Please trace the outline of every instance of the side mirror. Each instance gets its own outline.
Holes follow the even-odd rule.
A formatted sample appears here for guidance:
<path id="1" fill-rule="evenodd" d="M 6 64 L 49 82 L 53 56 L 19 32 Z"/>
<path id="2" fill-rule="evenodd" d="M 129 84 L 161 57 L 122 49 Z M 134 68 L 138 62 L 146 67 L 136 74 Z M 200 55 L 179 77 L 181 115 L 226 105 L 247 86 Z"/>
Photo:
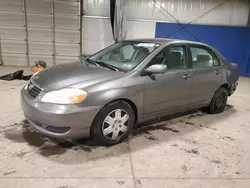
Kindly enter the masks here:
<path id="1" fill-rule="evenodd" d="M 152 65 L 144 70 L 146 73 L 150 73 L 161 74 L 165 73 L 167 70 L 167 66 L 163 64 L 156 64 Z"/>

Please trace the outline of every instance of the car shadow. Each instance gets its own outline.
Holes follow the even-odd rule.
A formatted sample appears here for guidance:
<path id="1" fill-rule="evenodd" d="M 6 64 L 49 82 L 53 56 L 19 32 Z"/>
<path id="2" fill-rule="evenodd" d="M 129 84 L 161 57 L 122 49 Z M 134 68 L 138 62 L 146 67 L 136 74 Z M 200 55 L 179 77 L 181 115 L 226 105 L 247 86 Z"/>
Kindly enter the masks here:
<path id="1" fill-rule="evenodd" d="M 71 140 L 60 140 L 47 137 L 39 133 L 30 126 L 27 120 L 25 120 L 19 124 L 17 123 L 9 126 L 10 128 L 4 131 L 5 138 L 6 138 L 14 142 L 23 142 L 27 143 L 34 148 L 34 151 L 40 155 L 52 160 L 63 163 L 77 163 L 85 161 L 91 161 L 103 158 L 112 157 L 127 154 L 129 151 L 140 150 L 162 142 L 166 142 L 172 139 L 178 138 L 190 132 L 198 130 L 211 129 L 216 131 L 216 127 L 212 126 L 235 113 L 237 111 L 232 105 L 227 105 L 225 110 L 223 113 L 212 115 L 206 113 L 202 111 L 190 111 L 169 116 L 165 116 L 137 125 L 128 139 L 121 143 L 113 146 L 107 147 L 99 146 L 90 139 L 82 139 L 73 141 Z M 16 128 L 21 126 L 21 131 Z M 144 140 L 139 143 L 140 138 Z"/>

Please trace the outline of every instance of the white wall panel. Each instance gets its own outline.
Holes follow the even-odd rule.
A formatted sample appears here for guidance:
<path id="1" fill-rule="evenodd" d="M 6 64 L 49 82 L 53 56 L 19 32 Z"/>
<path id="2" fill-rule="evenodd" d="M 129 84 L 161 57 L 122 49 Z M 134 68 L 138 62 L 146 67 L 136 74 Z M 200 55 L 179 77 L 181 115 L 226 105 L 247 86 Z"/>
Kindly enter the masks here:
<path id="1" fill-rule="evenodd" d="M 29 60 L 32 66 L 33 65 L 34 65 L 35 62 L 39 60 L 41 60 L 45 61 L 48 66 L 52 66 L 53 64 L 53 60 L 52 56 L 40 55 L 29 55 Z"/>
<path id="2" fill-rule="evenodd" d="M 6 26 L 5 26 L 0 26 L 0 37 L 3 39 L 21 40 L 24 40 L 25 36 L 25 28 L 23 27 Z"/>
<path id="3" fill-rule="evenodd" d="M 27 58 L 25 54 L 10 54 L 6 53 L 8 54 L 3 53 L 2 56 L 2 58 L 4 65 L 10 65 L 23 66 L 27 65 Z"/>
<path id="4" fill-rule="evenodd" d="M 111 27 L 109 19 L 93 18 L 85 17 L 83 20 L 83 54 L 92 54 L 113 43 L 113 39 Z M 133 21 L 127 21 L 127 39 L 140 38 L 154 38 L 155 32 L 155 22 Z"/>
<path id="5" fill-rule="evenodd" d="M 111 28 L 110 19 L 86 18 L 87 17 L 83 18 L 83 38 L 82 42 L 83 46 L 83 54 L 91 54 L 113 43 L 112 29 Z"/>
<path id="6" fill-rule="evenodd" d="M 65 63 L 74 62 L 78 60 L 80 58 L 76 57 L 62 56 L 56 56 L 56 64 L 61 64 Z"/>
<path id="7" fill-rule="evenodd" d="M 235 0 L 234 3 L 234 5 L 230 12 L 231 12 L 230 16 L 231 21 L 231 25 L 245 26 L 247 24 L 248 20 L 249 13 L 250 9 L 250 2 L 246 1 L 247 2 L 243 1 L 243 3 L 239 3 Z"/>
<path id="8" fill-rule="evenodd" d="M 0 30 L 2 59 L 6 65 L 10 64 L 27 65 L 27 59 L 26 50 L 29 49 L 28 56 L 31 66 L 36 60 L 40 59 L 44 60 L 49 64 L 53 64 L 53 54 L 55 54 L 58 64 L 60 59 L 61 60 L 73 59 L 77 59 L 80 52 L 80 44 L 79 30 L 80 26 L 79 17 L 79 13 L 80 7 L 79 0 L 5 0 L 0 0 Z M 27 25 L 25 25 L 25 13 L 27 13 Z M 28 47 L 27 49 L 26 36 L 28 37 Z M 24 6 L 24 2 L 26 2 L 26 6 Z M 27 28 L 27 36 L 26 33 L 26 26 Z"/>
<path id="9" fill-rule="evenodd" d="M 23 10 L 23 0 L 0 0 L 0 28 L 1 48 L 2 60 L 5 65 L 27 65 L 26 46 L 25 37 L 26 39 L 25 32 L 25 22 Z"/>
<path id="10" fill-rule="evenodd" d="M 35 42 L 29 41 L 29 54 L 38 55 L 52 55 L 52 49 L 53 47 L 52 42 Z"/>
<path id="11" fill-rule="evenodd" d="M 84 10 L 84 15 L 91 16 L 100 16 L 109 17 L 110 13 L 110 0 L 84 0 L 84 6 L 83 4 Z"/>
<path id="12" fill-rule="evenodd" d="M 27 7 L 26 5 L 27 9 L 27 12 L 31 14 L 37 14 L 50 15 L 51 13 L 51 0 L 26 0 L 27 4 L 26 3 Z"/>
<path id="13" fill-rule="evenodd" d="M 66 56 L 73 57 L 71 56 L 75 57 L 79 56 L 79 44 L 75 44 L 61 43 L 56 43 L 56 55 L 61 56 Z"/>
<path id="14" fill-rule="evenodd" d="M 51 28 L 52 26 L 52 17 L 51 15 L 39 14 L 33 14 L 28 12 L 27 14 L 28 18 L 27 19 L 28 23 L 28 27 L 34 27 L 39 28 L 37 27 L 46 28 Z"/>
<path id="15" fill-rule="evenodd" d="M 53 52 L 53 46 L 52 42 L 53 38 L 53 32 L 52 27 L 53 17 L 51 13 L 52 11 L 52 0 L 26 0 L 27 19 L 27 23 L 29 51 L 29 61 L 31 65 L 34 65 L 34 62 L 38 60 L 44 60 L 47 64 L 52 64 L 53 60 L 52 56 Z"/>
<path id="16" fill-rule="evenodd" d="M 62 15 L 56 14 L 55 16 L 55 20 L 56 28 L 59 29 L 65 29 L 74 30 L 78 30 L 79 26 L 79 21 L 77 16 L 66 15 Z"/>
<path id="17" fill-rule="evenodd" d="M 26 0 L 27 2 L 27 15 L 28 27 L 37 28 L 51 28 L 52 26 L 51 4 L 51 0 Z"/>
<path id="18" fill-rule="evenodd" d="M 29 27 L 28 30 L 29 37 L 29 41 L 39 41 L 43 42 L 47 41 L 50 42 L 52 41 L 52 29 L 42 28 Z"/>
<path id="19" fill-rule="evenodd" d="M 158 10 L 159 7 L 154 4 L 152 0 L 126 0 L 125 3 L 125 11 L 128 18 L 135 19 L 154 20 L 160 20 L 169 21 L 171 20 L 169 16 L 165 17 L 164 15 L 165 14 L 164 11 L 160 9 Z M 162 14 L 163 12 L 164 14 Z"/>
<path id="20" fill-rule="evenodd" d="M 130 19 L 138 19 L 155 21 L 176 22 L 168 13 L 161 8 L 161 6 L 171 14 L 178 20 L 183 23 L 187 23 L 195 19 L 218 5 L 225 0 L 156 0 L 157 3 L 154 3 L 153 0 L 124 0 L 125 10 L 126 15 Z M 231 25 L 240 26 L 245 26 L 247 22 L 249 9 L 249 4 L 248 0 L 230 0 L 224 4 L 203 17 L 195 22 L 201 24 Z M 92 16 L 103 16 L 110 17 L 109 8 L 109 0 L 84 0 L 84 11 L 85 15 Z"/>
<path id="21" fill-rule="evenodd" d="M 65 30 L 55 29 L 55 41 L 60 42 L 68 43 L 73 44 L 78 44 L 80 41 L 80 34 L 78 30 Z"/>
<path id="22" fill-rule="evenodd" d="M 155 3 L 151 0 L 125 0 L 126 15 L 131 19 L 142 19 L 156 21 L 177 22 L 167 14 L 160 6 L 164 8 L 178 20 L 183 23 L 187 23 L 197 18 L 218 5 L 225 0 L 156 0 L 157 3 Z M 249 4 L 248 0 L 231 0 L 214 10 L 210 12 L 206 15 L 193 23 L 205 24 L 209 24 L 224 25 L 228 25 L 245 26 L 248 20 Z"/>
<path id="23" fill-rule="evenodd" d="M 79 32 L 80 25 L 79 20 L 79 12 L 80 8 L 79 5 L 79 0 L 55 0 L 55 24 L 56 32 L 60 32 L 60 30 L 71 30 L 77 32 Z M 61 32 L 61 37 L 63 33 L 67 35 L 67 33 L 65 32 Z M 61 42 L 60 40 L 56 42 Z"/>
<path id="24" fill-rule="evenodd" d="M 83 40 L 83 54 L 87 54 L 89 55 L 94 53 L 114 43 L 112 42 L 114 41 L 103 41 L 87 40 Z"/>
<path id="25" fill-rule="evenodd" d="M 56 14 L 73 15 L 78 16 L 78 14 L 80 3 L 79 5 L 80 1 L 78 0 L 55 0 L 54 2 L 55 6 Z"/>
<path id="26" fill-rule="evenodd" d="M 80 54 L 80 18 L 79 14 L 80 8 L 80 1 L 78 0 L 54 0 L 55 8 L 55 46 L 56 64 L 66 63 L 65 62 L 65 61 L 69 61 L 73 59 L 75 59 L 74 60 L 78 58 Z"/>
<path id="27" fill-rule="evenodd" d="M 111 28 L 110 19 L 106 19 L 88 18 L 83 18 L 83 39 L 95 40 L 108 41 L 113 41 L 112 30 Z"/>
<path id="28" fill-rule="evenodd" d="M 246 26 L 248 20 L 249 4 L 247 1 L 243 0 L 232 0 L 227 2 L 220 7 L 212 11 L 206 15 L 202 17 L 193 23 L 203 24 L 216 25 L 226 25 L 231 26 L 229 25 L 236 26 Z M 213 7 L 217 5 L 214 3 L 219 3 L 217 2 L 212 3 L 208 1 L 209 2 L 204 3 L 202 7 L 199 12 L 200 12 L 201 10 L 202 14 L 213 8 Z M 192 18 L 195 19 L 195 18 L 196 17 Z M 188 19 L 187 22 L 189 22 Z"/>
<path id="29" fill-rule="evenodd" d="M 25 54 L 26 52 L 26 44 L 24 40 L 23 41 L 11 40 L 1 40 L 1 47 L 2 53 L 19 54 Z"/>
<path id="30" fill-rule="evenodd" d="M 0 25 L 3 26 L 19 26 L 19 27 L 24 25 L 24 19 L 23 14 L 22 12 L 18 13 L 20 12 L 10 12 L 0 11 Z"/>
<path id="31" fill-rule="evenodd" d="M 154 38 L 155 34 L 155 22 L 151 22 L 135 21 L 127 21 L 127 39 L 142 38 Z"/>
<path id="32" fill-rule="evenodd" d="M 24 9 L 23 8 L 22 0 L 1 0 L 0 3 L 0 11 L 15 12 L 20 12 Z"/>
<path id="33" fill-rule="evenodd" d="M 45 61 L 48 65 L 52 65 L 53 64 L 52 51 L 53 46 L 51 41 L 49 42 L 35 42 L 29 41 L 29 59 L 30 65 L 34 65 L 34 64 L 37 60 L 41 60 Z"/>

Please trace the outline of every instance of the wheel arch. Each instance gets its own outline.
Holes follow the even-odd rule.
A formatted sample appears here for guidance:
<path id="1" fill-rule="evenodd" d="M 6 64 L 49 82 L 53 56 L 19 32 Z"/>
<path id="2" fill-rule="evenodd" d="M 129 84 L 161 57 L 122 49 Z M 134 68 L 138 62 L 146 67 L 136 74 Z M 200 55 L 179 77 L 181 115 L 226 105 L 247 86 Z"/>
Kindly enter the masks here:
<path id="1" fill-rule="evenodd" d="M 230 87 L 228 83 L 225 83 L 220 86 L 221 87 L 222 87 L 226 89 L 227 90 L 229 90 Z"/>
<path id="2" fill-rule="evenodd" d="M 131 99 L 125 98 L 118 98 L 116 99 L 115 99 L 111 101 L 110 100 L 107 104 L 103 105 L 105 106 L 113 102 L 120 101 L 124 101 L 130 105 L 134 112 L 135 118 L 135 122 L 133 123 L 136 123 L 138 119 L 138 109 L 136 105 Z"/>
<path id="3" fill-rule="evenodd" d="M 133 125 L 131 121 L 129 132 L 125 133 L 125 136 L 121 139 L 117 141 L 117 140 L 111 142 L 104 141 L 104 139 L 100 134 L 103 134 L 101 133 L 100 133 L 100 129 L 97 122 L 95 122 L 101 119 L 98 119 L 98 114 L 101 115 L 102 115 L 101 111 L 106 107 L 110 108 L 109 107 L 108 105 L 113 103 L 116 102 L 122 101 L 124 103 L 122 104 L 127 103 L 127 105 L 131 106 L 132 109 L 134 113 L 135 117 L 134 123 L 136 123 L 137 119 L 137 108 L 135 104 L 132 100 L 125 98 L 117 98 L 108 102 L 104 105 L 102 107 L 98 112 L 95 117 L 92 123 L 90 130 L 90 137 L 93 139 L 94 143 L 102 143 L 104 142 L 104 145 L 112 145 L 118 143 L 123 140 L 127 137 L 133 127 Z M 119 104 L 118 102 L 116 105 Z M 118 106 L 115 108 L 116 109 Z M 127 133 L 127 136 L 126 135 Z"/>
<path id="4" fill-rule="evenodd" d="M 230 88 L 231 86 L 227 83 L 225 83 L 220 86 L 221 89 L 221 87 L 226 89 L 228 93 L 228 96 L 230 96 Z"/>

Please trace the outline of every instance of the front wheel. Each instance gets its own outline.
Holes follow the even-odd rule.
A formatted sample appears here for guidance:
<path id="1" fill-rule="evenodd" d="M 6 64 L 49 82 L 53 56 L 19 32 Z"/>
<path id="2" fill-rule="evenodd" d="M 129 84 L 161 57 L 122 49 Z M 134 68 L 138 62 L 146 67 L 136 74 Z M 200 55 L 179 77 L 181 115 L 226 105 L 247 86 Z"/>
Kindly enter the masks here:
<path id="1" fill-rule="evenodd" d="M 215 93 L 212 99 L 208 108 L 208 112 L 212 114 L 220 113 L 223 112 L 226 105 L 228 96 L 228 92 L 225 88 L 221 87 L 215 92 Z"/>
<path id="2" fill-rule="evenodd" d="M 127 102 L 123 101 L 116 101 L 108 104 L 100 110 L 100 111 L 95 118 L 93 122 L 92 127 L 91 134 L 94 140 L 103 145 L 113 145 L 118 143 L 126 139 L 129 134 L 130 133 L 133 126 L 135 117 L 134 112 L 132 108 Z"/>

